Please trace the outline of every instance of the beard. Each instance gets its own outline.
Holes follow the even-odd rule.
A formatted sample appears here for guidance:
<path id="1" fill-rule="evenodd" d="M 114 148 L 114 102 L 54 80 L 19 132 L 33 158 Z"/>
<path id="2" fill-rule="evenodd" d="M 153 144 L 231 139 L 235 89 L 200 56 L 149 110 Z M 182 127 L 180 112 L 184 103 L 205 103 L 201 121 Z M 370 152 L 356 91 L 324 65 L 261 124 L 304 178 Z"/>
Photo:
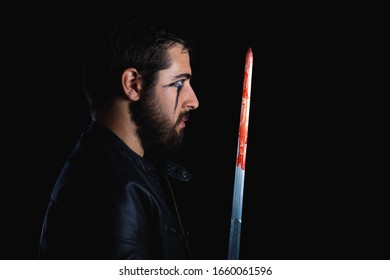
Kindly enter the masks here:
<path id="1" fill-rule="evenodd" d="M 137 127 L 137 133 L 143 147 L 145 155 L 143 156 L 155 158 L 162 156 L 164 157 L 178 152 L 182 146 L 184 135 L 184 128 L 178 132 L 177 127 L 185 116 L 189 114 L 189 112 L 182 112 L 175 123 L 172 122 L 166 114 L 161 109 L 155 98 L 155 92 L 151 86 L 141 97 L 138 101 L 130 104 L 129 107 L 132 118 Z"/>

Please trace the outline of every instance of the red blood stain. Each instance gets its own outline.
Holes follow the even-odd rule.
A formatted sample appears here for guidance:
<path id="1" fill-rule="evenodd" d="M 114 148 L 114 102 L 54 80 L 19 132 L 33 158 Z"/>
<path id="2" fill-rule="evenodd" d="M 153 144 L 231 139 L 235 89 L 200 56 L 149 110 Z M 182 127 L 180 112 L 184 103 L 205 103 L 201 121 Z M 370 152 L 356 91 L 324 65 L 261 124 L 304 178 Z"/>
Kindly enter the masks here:
<path id="1" fill-rule="evenodd" d="M 249 114 L 250 102 L 250 96 L 251 84 L 253 61 L 253 53 L 251 48 L 249 48 L 246 55 L 244 78 L 242 98 L 241 111 L 239 129 L 239 134 L 238 138 L 239 140 L 237 157 L 236 162 L 236 166 L 240 167 L 243 170 L 245 170 L 246 158 L 247 139 L 248 133 Z"/>

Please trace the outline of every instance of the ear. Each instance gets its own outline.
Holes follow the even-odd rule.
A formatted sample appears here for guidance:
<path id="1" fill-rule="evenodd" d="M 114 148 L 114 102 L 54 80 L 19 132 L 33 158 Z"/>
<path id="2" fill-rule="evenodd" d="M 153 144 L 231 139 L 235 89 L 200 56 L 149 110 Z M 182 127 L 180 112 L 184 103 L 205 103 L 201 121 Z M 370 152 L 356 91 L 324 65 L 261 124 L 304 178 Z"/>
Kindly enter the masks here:
<path id="1" fill-rule="evenodd" d="M 141 76 L 138 71 L 134 68 L 128 68 L 123 72 L 122 77 L 122 86 L 125 94 L 129 99 L 133 101 L 137 101 L 140 97 L 140 92 L 142 88 L 142 80 Z"/>

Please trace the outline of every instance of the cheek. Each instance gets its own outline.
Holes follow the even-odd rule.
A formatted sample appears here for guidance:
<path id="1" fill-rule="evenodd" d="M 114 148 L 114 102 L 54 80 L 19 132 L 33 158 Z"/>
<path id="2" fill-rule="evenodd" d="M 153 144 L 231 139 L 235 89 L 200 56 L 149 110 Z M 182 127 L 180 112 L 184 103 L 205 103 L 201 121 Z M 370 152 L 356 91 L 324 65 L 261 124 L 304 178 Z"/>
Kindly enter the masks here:
<path id="1" fill-rule="evenodd" d="M 175 93 L 171 92 L 167 94 L 164 97 L 159 100 L 160 104 L 160 108 L 169 116 L 171 117 L 177 114 L 178 111 L 180 111 L 180 94 L 178 98 L 176 91 Z"/>

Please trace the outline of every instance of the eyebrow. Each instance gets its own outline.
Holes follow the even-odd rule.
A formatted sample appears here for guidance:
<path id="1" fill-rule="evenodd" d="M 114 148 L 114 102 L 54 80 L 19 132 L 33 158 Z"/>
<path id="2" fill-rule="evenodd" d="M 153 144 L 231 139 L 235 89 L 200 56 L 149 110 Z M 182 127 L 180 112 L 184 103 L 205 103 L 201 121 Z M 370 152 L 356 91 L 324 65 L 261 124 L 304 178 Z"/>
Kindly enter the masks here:
<path id="1" fill-rule="evenodd" d="M 177 75 L 171 78 L 174 79 L 179 79 L 184 78 L 189 79 L 191 78 L 191 74 L 185 73 Z"/>

